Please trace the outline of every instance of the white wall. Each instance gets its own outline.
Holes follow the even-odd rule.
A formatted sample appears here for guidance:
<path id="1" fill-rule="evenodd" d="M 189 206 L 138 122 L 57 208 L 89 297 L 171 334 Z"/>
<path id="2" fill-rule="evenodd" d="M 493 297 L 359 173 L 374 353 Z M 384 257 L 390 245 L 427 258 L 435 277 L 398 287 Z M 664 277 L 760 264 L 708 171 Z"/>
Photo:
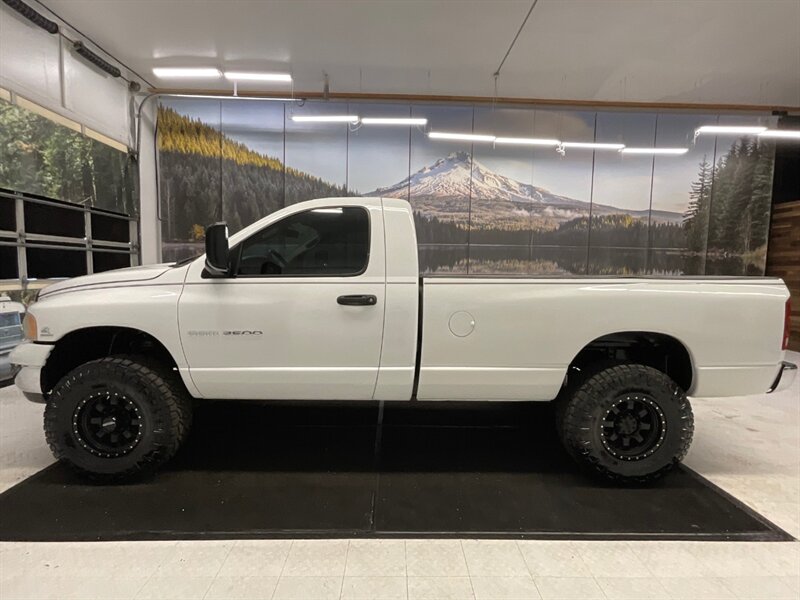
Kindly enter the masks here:
<path id="1" fill-rule="evenodd" d="M 0 88 L 12 91 L 17 99 L 24 98 L 91 129 L 131 149 L 136 147 L 136 110 L 143 94 L 136 100 L 129 91 L 126 79 L 138 81 L 146 88 L 146 83 L 141 81 L 110 56 L 105 54 L 38 4 L 33 7 L 48 18 L 58 23 L 68 40 L 58 34 L 51 34 L 25 19 L 0 2 Z M 160 256 L 160 226 L 157 216 L 157 203 L 154 140 L 155 101 L 143 113 L 142 142 L 142 154 L 139 161 L 141 262 L 145 264 L 157 262 Z M 96 68 L 74 52 L 70 40 L 82 40 L 95 52 L 122 70 L 123 77 L 115 78 Z"/>
<path id="2" fill-rule="evenodd" d="M 0 4 L 0 86 L 66 117 L 82 124 L 128 147 L 133 147 L 132 121 L 129 110 L 130 96 L 127 83 L 123 78 L 115 78 L 96 68 L 74 52 L 70 42 L 58 34 L 51 34 L 28 21 L 4 4 Z M 68 28 L 62 26 L 62 31 L 72 40 L 85 40 Z M 59 22 L 37 4 L 37 10 L 53 20 Z M 99 50 L 87 44 L 94 51 L 103 56 Z M 105 57 L 113 63 L 111 57 Z"/>
<path id="3" fill-rule="evenodd" d="M 140 146 L 138 166 L 139 172 L 141 264 L 147 264 L 157 263 L 161 261 L 161 225 L 158 215 L 158 202 L 155 142 L 155 132 L 156 116 L 158 103 L 156 98 L 149 98 L 142 107 L 140 124 L 141 130 L 139 137 Z"/>

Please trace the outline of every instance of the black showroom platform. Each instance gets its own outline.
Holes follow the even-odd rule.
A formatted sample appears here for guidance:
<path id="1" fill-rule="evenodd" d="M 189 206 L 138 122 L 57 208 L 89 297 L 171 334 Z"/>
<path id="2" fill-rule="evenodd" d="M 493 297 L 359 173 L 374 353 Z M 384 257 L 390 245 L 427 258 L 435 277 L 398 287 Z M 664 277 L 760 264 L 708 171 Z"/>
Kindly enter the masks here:
<path id="1" fill-rule="evenodd" d="M 198 408 L 189 442 L 166 468 L 149 479 L 126 485 L 102 486 L 84 484 L 61 465 L 52 465 L 0 495 L 0 540 L 110 540 L 305 537 L 432 537 L 455 536 L 509 538 L 730 539 L 783 540 L 788 535 L 685 467 L 649 488 L 617 488 L 589 478 L 575 468 L 557 444 L 548 405 L 386 405 L 381 428 L 377 428 L 378 406 L 303 406 L 218 403 Z"/>

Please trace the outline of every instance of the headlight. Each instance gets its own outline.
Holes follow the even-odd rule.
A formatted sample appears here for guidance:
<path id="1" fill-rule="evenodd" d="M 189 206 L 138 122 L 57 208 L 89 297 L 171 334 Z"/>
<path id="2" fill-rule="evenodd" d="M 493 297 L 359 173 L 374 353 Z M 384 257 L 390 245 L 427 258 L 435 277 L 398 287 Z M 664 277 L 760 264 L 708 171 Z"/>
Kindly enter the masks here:
<path id="1" fill-rule="evenodd" d="M 23 333 L 25 338 L 32 341 L 36 341 L 38 338 L 38 328 L 37 324 L 36 319 L 32 313 L 27 312 L 23 320 Z"/>

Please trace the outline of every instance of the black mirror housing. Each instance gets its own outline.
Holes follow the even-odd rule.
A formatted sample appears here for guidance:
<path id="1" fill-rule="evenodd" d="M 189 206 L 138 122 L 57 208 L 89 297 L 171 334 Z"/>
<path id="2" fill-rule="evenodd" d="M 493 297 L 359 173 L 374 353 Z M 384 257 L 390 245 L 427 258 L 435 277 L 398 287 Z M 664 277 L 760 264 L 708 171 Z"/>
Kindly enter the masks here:
<path id="1" fill-rule="evenodd" d="M 229 257 L 228 234 L 227 224 L 224 222 L 219 222 L 206 227 L 205 232 L 205 247 L 206 251 L 205 266 L 206 273 L 211 277 L 224 277 L 228 275 L 229 269 Z"/>

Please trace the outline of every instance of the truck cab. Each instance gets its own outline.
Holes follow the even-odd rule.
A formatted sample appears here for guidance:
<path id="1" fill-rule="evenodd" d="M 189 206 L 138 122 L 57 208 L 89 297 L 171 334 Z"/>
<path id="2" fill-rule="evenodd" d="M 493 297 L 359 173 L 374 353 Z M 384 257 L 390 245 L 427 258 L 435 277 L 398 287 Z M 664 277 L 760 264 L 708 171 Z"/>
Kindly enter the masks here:
<path id="1" fill-rule="evenodd" d="M 212 276 L 204 260 L 197 260 L 189 266 L 178 308 L 181 322 L 181 341 L 191 380 L 200 395 L 210 398 L 269 399 L 408 400 L 412 394 L 417 333 L 418 277 L 415 233 L 407 203 L 398 199 L 356 199 L 317 200 L 277 212 L 269 221 L 234 235 L 222 264 L 228 266 L 220 276 Z"/>

